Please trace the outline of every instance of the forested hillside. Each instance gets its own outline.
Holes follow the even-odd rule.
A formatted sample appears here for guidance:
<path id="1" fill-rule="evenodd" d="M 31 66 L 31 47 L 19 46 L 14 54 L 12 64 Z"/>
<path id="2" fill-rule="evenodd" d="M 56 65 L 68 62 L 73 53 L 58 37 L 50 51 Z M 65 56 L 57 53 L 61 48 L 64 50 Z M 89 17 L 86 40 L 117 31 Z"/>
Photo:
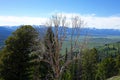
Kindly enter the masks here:
<path id="1" fill-rule="evenodd" d="M 120 51 L 120 42 L 115 42 L 117 43 L 106 44 L 103 46 L 101 46 L 97 48 L 100 56 L 102 57 L 100 58 L 105 58 L 109 56 L 115 57 L 115 56 L 119 55 Z"/>

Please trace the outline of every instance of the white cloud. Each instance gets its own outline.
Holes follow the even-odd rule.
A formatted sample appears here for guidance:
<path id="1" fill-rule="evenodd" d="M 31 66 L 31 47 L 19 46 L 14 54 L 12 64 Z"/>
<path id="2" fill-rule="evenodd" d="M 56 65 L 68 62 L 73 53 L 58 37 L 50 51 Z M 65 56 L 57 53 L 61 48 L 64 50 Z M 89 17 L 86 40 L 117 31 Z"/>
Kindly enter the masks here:
<path id="1" fill-rule="evenodd" d="M 35 17 L 24 17 L 10 16 L 0 16 L 0 25 L 6 25 L 10 26 L 17 25 L 36 25 L 45 24 L 45 23 L 47 20 L 47 18 Z"/>
<path id="2" fill-rule="evenodd" d="M 85 26 L 90 27 L 94 28 L 92 27 L 96 28 L 103 29 L 101 28 L 114 29 L 120 29 L 120 16 L 115 16 L 101 17 L 97 16 L 94 14 L 88 14 L 84 15 L 73 13 L 62 13 L 63 15 L 69 18 L 74 16 L 78 16 L 86 23 L 88 24 Z"/>
<path id="3" fill-rule="evenodd" d="M 85 26 L 89 27 L 93 27 L 98 28 L 102 29 L 100 28 L 115 29 L 120 29 L 120 16 L 115 16 L 101 17 L 94 15 L 96 14 L 91 14 L 83 15 L 75 13 L 58 13 L 61 14 L 67 17 L 68 18 L 70 18 L 74 16 L 80 16 L 82 20 L 83 20 L 88 24 Z M 24 17 L 10 16 L 0 16 L 0 25 L 10 25 L 8 26 L 17 25 L 21 25 L 25 24 L 34 25 L 38 25 L 45 24 L 48 19 L 47 18 L 37 17 Z"/>
<path id="4" fill-rule="evenodd" d="M 108 16 L 110 17 L 101 17 L 93 16 L 85 17 L 84 15 L 83 19 L 88 23 L 86 24 L 90 27 L 102 28 L 106 28 L 111 29 L 111 28 L 116 29 L 120 29 L 120 17 L 115 16 L 117 17 Z"/>

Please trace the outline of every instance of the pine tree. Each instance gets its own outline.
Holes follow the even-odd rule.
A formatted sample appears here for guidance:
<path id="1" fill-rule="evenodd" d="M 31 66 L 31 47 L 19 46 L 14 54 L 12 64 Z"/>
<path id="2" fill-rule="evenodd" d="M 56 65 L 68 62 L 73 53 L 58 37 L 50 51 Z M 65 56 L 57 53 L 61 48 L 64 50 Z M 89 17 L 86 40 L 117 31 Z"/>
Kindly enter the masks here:
<path id="1" fill-rule="evenodd" d="M 56 47 L 54 34 L 52 30 L 52 27 L 49 27 L 47 31 L 46 35 L 44 39 L 45 48 L 46 52 L 45 54 L 47 54 L 46 58 L 47 57 L 48 59 L 50 55 L 49 54 L 53 53 L 51 54 L 53 54 L 53 59 L 55 55 L 56 50 L 55 52 L 55 49 Z"/>
<path id="2" fill-rule="evenodd" d="M 55 44 L 54 34 L 52 30 L 52 27 L 49 27 L 47 30 L 46 34 L 44 38 L 44 43 L 45 51 L 43 55 L 43 61 L 40 61 L 40 62 L 39 66 L 40 64 L 39 68 L 40 72 L 40 76 L 41 78 L 40 79 L 42 80 L 47 79 L 51 80 L 52 79 L 54 75 L 53 76 L 53 71 L 50 64 L 47 62 L 45 61 L 52 61 L 54 64 L 55 58 L 55 47 L 56 49 Z"/>
<path id="3" fill-rule="evenodd" d="M 83 69 L 82 73 L 83 72 L 82 76 L 84 80 L 95 80 L 95 76 L 97 68 L 98 56 L 97 50 L 94 48 L 90 50 L 86 50 L 83 54 L 82 61 L 82 71 Z"/>
<path id="4" fill-rule="evenodd" d="M 116 70 L 117 74 L 120 74 L 120 55 L 117 55 L 116 60 L 116 66 L 117 72 Z"/>
<path id="5" fill-rule="evenodd" d="M 104 80 L 111 77 L 116 75 L 116 65 L 114 64 L 116 64 L 114 59 L 110 57 L 109 57 L 107 58 L 106 58 L 103 60 L 98 64 L 98 68 L 96 76 L 96 80 Z"/>
<path id="6" fill-rule="evenodd" d="M 32 47 L 36 37 L 37 37 L 37 33 L 35 29 L 32 26 L 28 25 L 24 25 L 22 26 L 14 32 L 13 33 L 6 41 L 5 43 L 6 45 L 4 49 L 4 53 L 5 55 L 3 59 L 2 58 L 3 64 L 1 67 L 1 75 L 4 80 L 30 80 L 31 72 L 30 65 L 31 67 L 30 63 L 31 65 L 30 60 L 31 62 L 30 57 L 31 56 L 29 56 L 32 50 Z"/>

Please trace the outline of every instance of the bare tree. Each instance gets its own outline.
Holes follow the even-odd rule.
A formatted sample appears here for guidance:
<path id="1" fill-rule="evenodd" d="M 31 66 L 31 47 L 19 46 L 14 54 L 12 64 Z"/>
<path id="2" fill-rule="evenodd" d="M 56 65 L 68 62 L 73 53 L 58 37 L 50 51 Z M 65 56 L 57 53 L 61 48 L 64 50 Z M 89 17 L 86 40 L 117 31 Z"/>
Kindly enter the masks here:
<path id="1" fill-rule="evenodd" d="M 42 54 L 48 58 L 39 58 L 39 61 L 43 61 L 49 63 L 52 69 L 54 74 L 54 78 L 55 80 L 59 80 L 60 79 L 62 74 L 68 65 L 74 61 L 78 59 L 80 59 L 80 52 L 82 48 L 80 41 L 80 35 L 81 29 L 84 25 L 84 23 L 81 19 L 80 17 L 76 16 L 75 16 L 70 19 L 69 17 L 69 20 L 71 20 L 68 24 L 67 20 L 68 18 L 62 15 L 59 15 L 57 14 L 53 16 L 52 17 L 48 23 L 47 24 L 48 27 L 52 27 L 53 25 L 54 29 L 53 27 L 54 31 L 53 29 L 54 35 L 54 39 L 52 43 L 50 43 L 50 41 L 46 39 L 47 40 L 46 43 L 48 43 L 47 46 L 48 47 L 47 50 L 45 46 L 42 46 L 42 48 L 44 48 L 42 53 L 44 53 Z M 70 42 L 70 49 L 66 50 L 68 51 L 66 52 L 67 55 L 66 59 L 67 58 L 62 65 L 60 62 L 61 61 L 63 61 L 65 57 L 60 55 L 62 49 L 63 51 L 63 44 L 64 44 L 66 40 Z M 70 31 L 67 30 L 67 26 L 71 26 L 71 27 Z M 78 52 L 77 56 L 74 56 L 74 52 L 77 51 L 78 51 Z M 55 46 L 54 49 L 55 49 L 53 52 L 53 46 Z M 61 54 L 65 54 L 66 53 L 63 53 Z M 67 47 L 65 48 L 67 49 Z"/>

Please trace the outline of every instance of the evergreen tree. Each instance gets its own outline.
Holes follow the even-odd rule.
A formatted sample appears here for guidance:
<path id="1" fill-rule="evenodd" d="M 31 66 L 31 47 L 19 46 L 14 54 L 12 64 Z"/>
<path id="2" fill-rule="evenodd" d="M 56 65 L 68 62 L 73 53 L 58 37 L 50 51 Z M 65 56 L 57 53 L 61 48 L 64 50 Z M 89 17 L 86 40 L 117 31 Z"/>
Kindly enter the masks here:
<path id="1" fill-rule="evenodd" d="M 4 80 L 30 80 L 31 72 L 30 65 L 31 67 L 30 63 L 31 65 L 30 60 L 31 62 L 30 58 L 30 54 L 32 50 L 32 47 L 36 37 L 37 37 L 37 33 L 35 29 L 32 26 L 28 25 L 24 25 L 22 26 L 14 32 L 13 33 L 5 42 L 6 45 L 4 49 L 4 54 L 5 54 L 2 60 L 3 63 L 1 67 L 1 75 Z"/>
<path id="2" fill-rule="evenodd" d="M 94 47 L 93 49 L 85 51 L 83 54 L 82 61 L 82 79 L 85 80 L 95 80 L 96 71 L 97 69 L 98 55 L 97 51 Z"/>
<path id="3" fill-rule="evenodd" d="M 116 75 L 116 69 L 115 64 L 116 64 L 114 59 L 110 57 L 106 58 L 102 61 L 102 62 L 98 64 L 98 68 L 96 78 L 96 80 L 104 80 L 108 78 Z"/>
<path id="4" fill-rule="evenodd" d="M 50 55 L 48 55 L 52 53 L 54 55 L 52 56 L 54 59 L 55 54 L 56 50 L 55 52 L 56 48 L 55 50 L 56 46 L 54 34 L 52 30 L 52 27 L 49 27 L 45 36 L 44 42 L 45 46 L 46 53 L 45 51 L 46 58 L 49 58 Z"/>
<path id="5" fill-rule="evenodd" d="M 56 49 L 55 44 L 54 34 L 52 30 L 52 27 L 49 27 L 47 30 L 46 34 L 44 38 L 44 43 L 45 51 L 43 55 L 43 61 L 41 61 L 39 65 L 41 66 L 39 67 L 40 75 L 41 79 L 40 77 L 41 80 L 47 79 L 51 80 L 54 76 L 52 68 L 50 64 L 44 61 L 44 60 L 48 61 L 52 61 L 54 64 L 55 58 L 55 47 Z"/>
<path id="6" fill-rule="evenodd" d="M 116 70 L 117 74 L 120 74 L 120 55 L 117 55 L 116 60 L 116 66 L 117 72 Z"/>

